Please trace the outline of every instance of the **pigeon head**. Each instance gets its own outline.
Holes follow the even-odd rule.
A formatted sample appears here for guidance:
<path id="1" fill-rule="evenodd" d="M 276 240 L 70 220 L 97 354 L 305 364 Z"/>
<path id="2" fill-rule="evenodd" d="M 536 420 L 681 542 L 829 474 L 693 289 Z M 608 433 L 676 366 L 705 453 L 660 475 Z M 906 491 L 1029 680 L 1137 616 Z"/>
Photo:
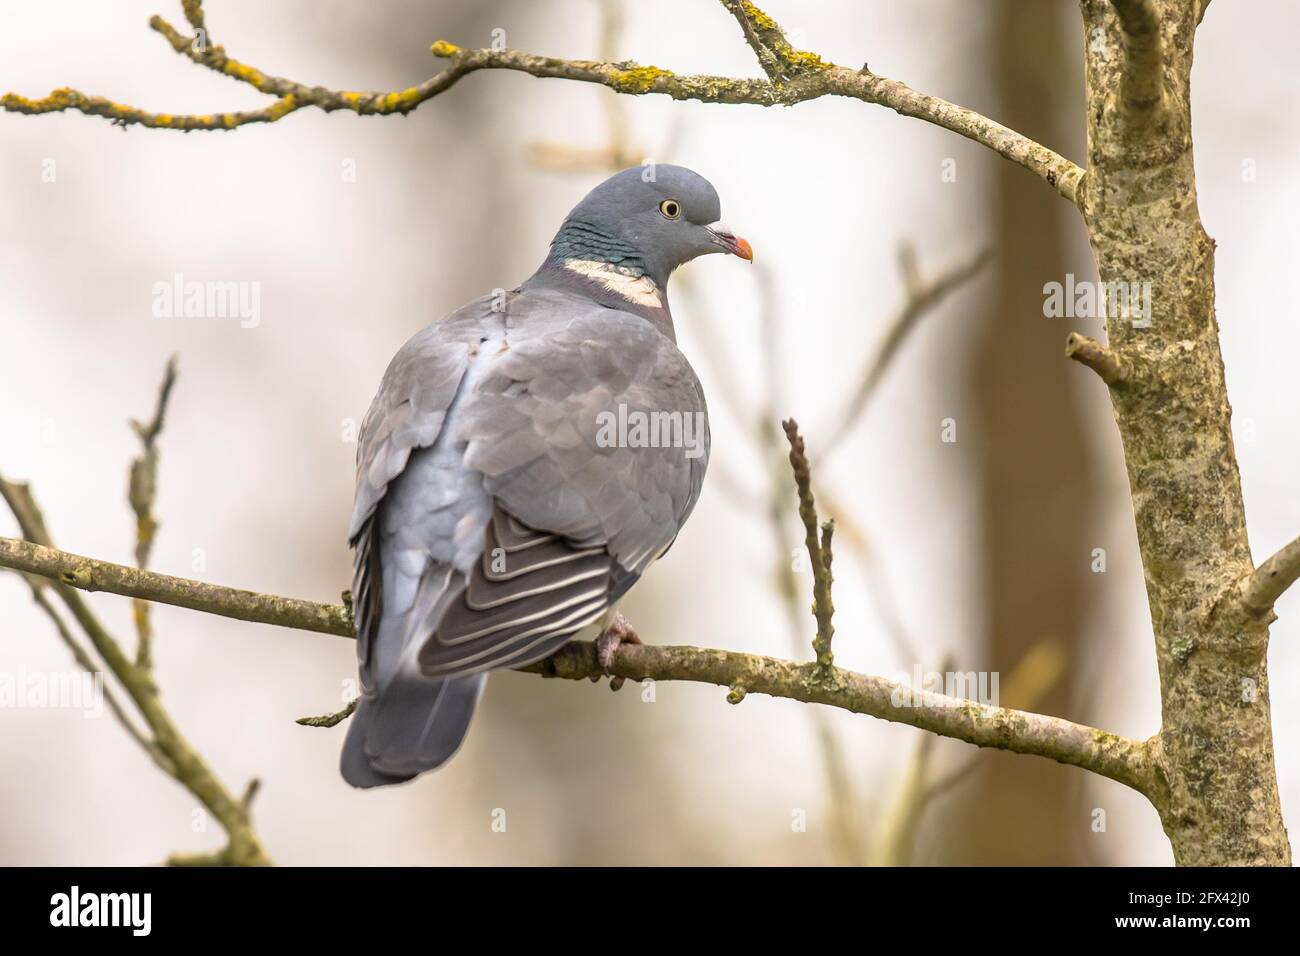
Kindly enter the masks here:
<path id="1" fill-rule="evenodd" d="M 720 203 L 715 188 L 704 178 L 685 167 L 663 164 L 647 165 L 625 169 L 594 188 L 569 214 L 552 242 L 548 264 L 561 267 L 599 281 L 604 287 L 633 301 L 661 295 L 674 268 L 705 254 L 724 252 L 752 261 L 752 247 L 720 221 Z"/>

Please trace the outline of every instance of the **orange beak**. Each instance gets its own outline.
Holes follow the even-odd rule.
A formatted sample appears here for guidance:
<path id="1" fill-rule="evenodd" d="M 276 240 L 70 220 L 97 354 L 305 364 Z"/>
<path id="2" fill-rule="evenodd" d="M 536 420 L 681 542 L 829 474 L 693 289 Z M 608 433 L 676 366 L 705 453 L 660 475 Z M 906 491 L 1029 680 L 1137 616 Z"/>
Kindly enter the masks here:
<path id="1" fill-rule="evenodd" d="M 733 232 L 723 222 L 715 222 L 706 227 L 712 235 L 717 244 L 730 253 L 751 262 L 753 261 L 753 252 L 751 244 L 743 238 L 738 236 Z"/>

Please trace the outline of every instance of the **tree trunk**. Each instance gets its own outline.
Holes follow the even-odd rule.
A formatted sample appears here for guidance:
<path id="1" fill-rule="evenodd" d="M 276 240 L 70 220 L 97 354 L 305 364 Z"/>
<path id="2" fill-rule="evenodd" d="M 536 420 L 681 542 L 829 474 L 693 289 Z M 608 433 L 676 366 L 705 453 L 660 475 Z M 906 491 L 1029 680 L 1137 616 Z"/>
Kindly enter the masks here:
<path id="1" fill-rule="evenodd" d="M 1280 810 L 1273 751 L 1266 662 L 1269 617 L 1251 618 L 1236 601 L 1234 587 L 1252 568 L 1214 308 L 1214 244 L 1202 226 L 1197 208 L 1190 119 L 1192 43 L 1202 5 L 1198 0 L 1083 0 L 1088 101 L 1088 166 L 1082 206 L 1103 283 L 1150 283 L 1150 317 L 1108 313 L 1106 331 L 1127 375 L 1111 391 L 1125 453 L 1156 645 L 1162 700 L 1162 728 L 1153 746 L 1158 782 L 1153 798 L 1179 865 L 1290 864 L 1290 849 Z"/>

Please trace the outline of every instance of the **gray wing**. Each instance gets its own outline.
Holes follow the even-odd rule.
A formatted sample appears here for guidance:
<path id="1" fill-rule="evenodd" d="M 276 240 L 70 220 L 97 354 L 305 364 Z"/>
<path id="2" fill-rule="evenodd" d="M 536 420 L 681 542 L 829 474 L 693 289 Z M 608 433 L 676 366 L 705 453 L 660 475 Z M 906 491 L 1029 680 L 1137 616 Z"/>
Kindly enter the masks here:
<path id="1" fill-rule="evenodd" d="M 694 374 L 674 344 L 644 320 L 562 292 L 531 291 L 515 294 L 503 314 L 485 297 L 413 337 L 393 359 L 361 428 L 355 505 L 349 535 L 355 551 L 354 600 L 363 698 L 350 726 L 340 763 L 344 778 L 358 787 L 388 786 L 440 765 L 461 745 L 483 686 L 483 671 L 541 659 L 601 616 L 672 542 L 698 497 L 709 450 L 704 401 Z M 620 415 L 678 415 L 677 443 L 641 445 L 606 426 Z"/>
<path id="2" fill-rule="evenodd" d="M 481 299 L 421 331 L 402 347 L 389 365 L 359 433 L 354 508 L 349 529 L 349 541 L 354 549 L 353 609 L 357 627 L 358 657 L 362 688 L 368 693 L 375 691 L 377 670 L 389 677 L 396 667 L 401 645 L 376 649 L 376 638 L 384 612 L 385 574 L 390 592 L 404 583 L 391 580 L 399 572 L 391 548 L 386 550 L 379 512 L 382 499 L 407 468 L 413 454 L 432 446 L 441 434 L 447 416 L 481 340 L 503 324 L 501 317 L 493 314 L 487 299 Z M 414 568 L 405 583 L 408 589 L 417 589 L 426 569 Z"/>
<path id="3" fill-rule="evenodd" d="M 452 676 L 526 663 L 550 654 L 583 627 L 598 620 L 673 541 L 699 496 L 709 449 L 706 406 L 697 378 L 676 345 L 643 319 L 558 292 L 524 292 L 510 304 L 507 345 L 493 356 L 451 424 L 454 442 L 465 444 L 464 465 L 480 475 L 494 506 L 480 559 L 466 572 L 463 588 L 444 607 L 437 626 L 419 648 L 418 665 L 425 676 Z M 655 435 L 619 429 L 619 422 L 657 421 Z"/>

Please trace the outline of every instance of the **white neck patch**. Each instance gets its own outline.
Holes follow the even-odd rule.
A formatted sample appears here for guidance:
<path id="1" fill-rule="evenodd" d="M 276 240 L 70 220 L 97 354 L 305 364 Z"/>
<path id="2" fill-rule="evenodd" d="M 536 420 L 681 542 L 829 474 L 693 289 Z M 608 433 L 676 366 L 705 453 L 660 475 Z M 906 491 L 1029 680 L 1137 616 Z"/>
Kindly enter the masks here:
<path id="1" fill-rule="evenodd" d="M 615 264 L 591 260 L 568 259 L 563 261 L 564 268 L 597 282 L 606 290 L 628 301 L 644 307 L 663 308 L 663 302 L 658 287 L 649 276 L 636 274 Z"/>

